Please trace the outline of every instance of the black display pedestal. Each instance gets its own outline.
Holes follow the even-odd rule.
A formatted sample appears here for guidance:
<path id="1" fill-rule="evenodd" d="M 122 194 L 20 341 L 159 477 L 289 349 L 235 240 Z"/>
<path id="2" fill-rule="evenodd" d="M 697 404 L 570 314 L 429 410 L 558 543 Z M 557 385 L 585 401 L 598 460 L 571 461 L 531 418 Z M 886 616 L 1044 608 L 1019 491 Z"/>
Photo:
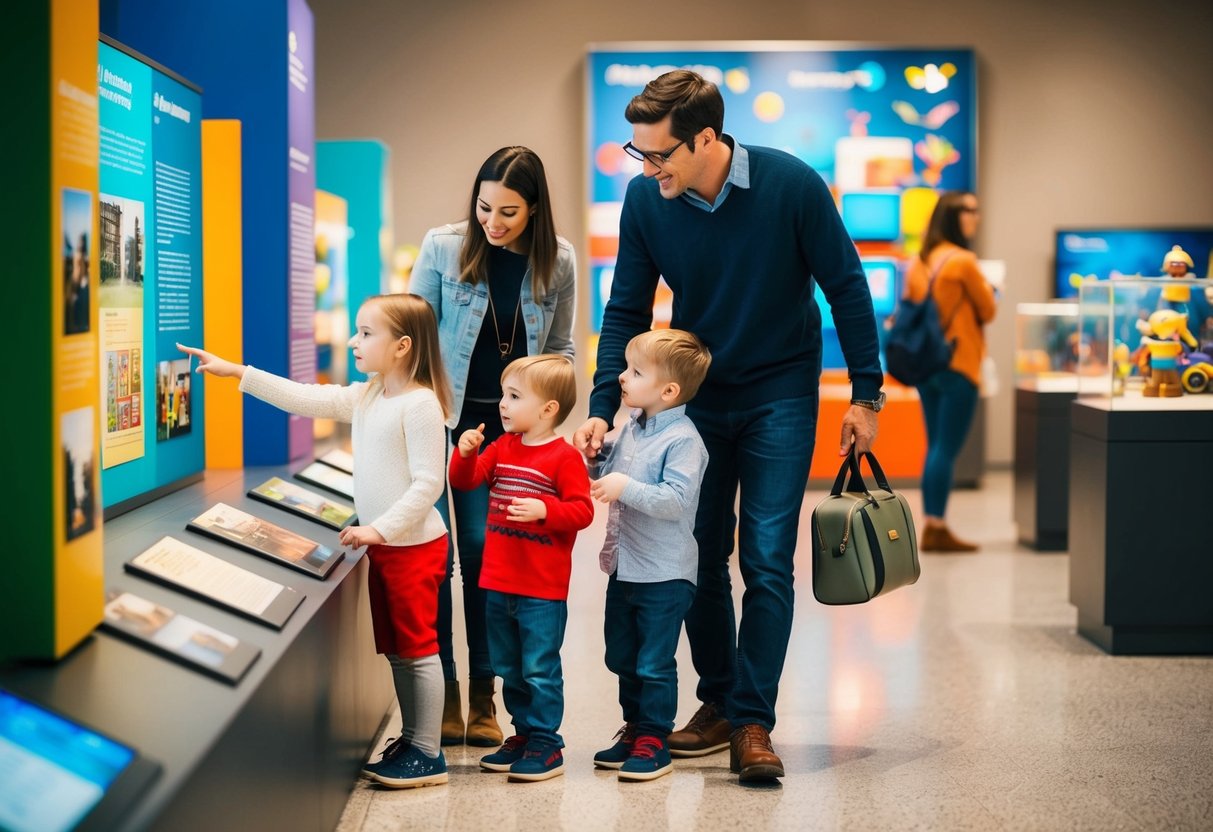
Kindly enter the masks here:
<path id="1" fill-rule="evenodd" d="M 1076 389 L 1060 392 L 1020 386 L 1015 392 L 1014 507 L 1014 519 L 1017 525 L 1019 542 L 1040 551 L 1064 551 L 1067 547 L 1067 524 L 1069 505 L 1070 406 L 1076 396 Z"/>
<path id="2" fill-rule="evenodd" d="M 0 665 L 0 685 L 110 735 L 163 766 L 161 776 L 128 809 L 115 830 L 221 830 L 225 832 L 277 830 L 328 832 L 335 828 L 394 695 L 388 663 L 375 654 L 366 589 L 367 558 L 349 553 L 324 582 L 185 529 L 187 522 L 220 500 L 332 547 L 337 545 L 334 531 L 245 497 L 246 490 L 272 476 L 290 477 L 285 467 L 208 472 L 201 481 L 105 523 L 105 585 L 145 597 L 263 649 L 261 655 L 235 687 L 100 631 L 55 665 Z M 279 632 L 203 601 L 123 572 L 122 564 L 168 533 L 256 574 L 295 589 L 306 597 Z"/>
<path id="3" fill-rule="evenodd" d="M 1070 570 L 1070 600 L 1078 609 L 1078 632 L 1112 654 L 1213 654 L 1213 547 L 1206 487 L 1208 474 L 1213 468 L 1213 410 L 1200 410 L 1177 403 L 1177 410 L 1145 409 L 1111 410 L 1107 400 L 1078 400 L 1071 405 Z M 1117 400 L 1117 407 L 1132 407 L 1129 400 Z"/>

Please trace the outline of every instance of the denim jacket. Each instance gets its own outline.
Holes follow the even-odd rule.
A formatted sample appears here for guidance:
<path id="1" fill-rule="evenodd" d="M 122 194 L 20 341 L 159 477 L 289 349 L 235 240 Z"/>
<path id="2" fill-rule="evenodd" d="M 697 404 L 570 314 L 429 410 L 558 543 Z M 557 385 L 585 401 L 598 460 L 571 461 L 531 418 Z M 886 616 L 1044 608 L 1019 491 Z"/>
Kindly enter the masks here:
<path id="1" fill-rule="evenodd" d="M 471 356 L 488 309 L 488 284 L 473 285 L 460 280 L 459 257 L 469 225 L 464 222 L 437 227 L 426 233 L 412 271 L 409 291 L 426 299 L 435 311 L 442 357 L 452 385 L 453 412 L 446 426 L 454 428 L 462 411 Z M 552 286 L 537 303 L 532 294 L 532 269 L 528 266 L 521 287 L 521 311 L 527 336 L 527 354 L 556 353 L 574 357 L 572 332 L 575 309 L 576 267 L 574 249 L 566 239 L 557 237 L 557 255 Z"/>

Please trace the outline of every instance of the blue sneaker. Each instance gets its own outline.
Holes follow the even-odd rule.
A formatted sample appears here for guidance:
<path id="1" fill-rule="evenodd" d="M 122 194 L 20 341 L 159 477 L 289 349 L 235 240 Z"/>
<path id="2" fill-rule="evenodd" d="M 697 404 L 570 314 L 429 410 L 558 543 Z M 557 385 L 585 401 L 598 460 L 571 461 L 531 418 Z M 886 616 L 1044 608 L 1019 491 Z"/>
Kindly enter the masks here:
<path id="1" fill-rule="evenodd" d="M 560 748 L 553 743 L 536 741 L 528 743 L 522 758 L 510 766 L 508 781 L 513 782 L 534 782 L 546 780 L 563 774 L 563 756 Z"/>
<path id="2" fill-rule="evenodd" d="M 648 735 L 636 736 L 630 757 L 620 766 L 618 778 L 622 781 L 645 781 L 655 779 L 671 772 L 672 768 L 669 750 L 665 740 L 659 737 Z"/>
<path id="3" fill-rule="evenodd" d="M 410 788 L 446 784 L 448 780 L 446 761 L 440 749 L 436 758 L 429 757 L 421 749 L 411 746 L 390 761 L 382 764 L 372 776 L 380 784 L 394 788 Z"/>
<path id="4" fill-rule="evenodd" d="M 636 736 L 635 728 L 632 723 L 626 723 L 615 735 L 616 742 L 611 747 L 598 752 L 593 757 L 594 765 L 599 768 L 610 769 L 619 769 L 631 755 L 633 746 Z"/>
<path id="5" fill-rule="evenodd" d="M 390 740 L 388 745 L 383 751 L 379 761 L 366 763 L 361 770 L 361 773 L 372 778 L 381 768 L 410 747 L 411 741 L 402 736 Z"/>
<path id="6" fill-rule="evenodd" d="M 479 762 L 482 770 L 498 772 L 508 772 L 513 764 L 522 758 L 527 744 L 527 737 L 515 735 L 506 739 L 500 748 L 495 752 L 482 757 Z"/>

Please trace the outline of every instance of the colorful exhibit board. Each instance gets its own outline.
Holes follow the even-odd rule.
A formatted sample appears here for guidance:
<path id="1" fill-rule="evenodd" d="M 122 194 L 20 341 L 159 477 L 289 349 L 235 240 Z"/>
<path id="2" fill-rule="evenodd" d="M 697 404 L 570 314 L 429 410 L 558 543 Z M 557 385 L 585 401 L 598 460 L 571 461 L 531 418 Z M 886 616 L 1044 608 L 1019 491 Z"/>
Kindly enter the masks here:
<path id="1" fill-rule="evenodd" d="M 9 246 L 5 266 L 16 283 L 14 312 L 6 321 L 5 336 L 23 380 L 0 413 L 0 427 L 7 438 L 2 497 L 9 517 L 6 568 L 0 587 L 0 661 L 12 657 L 47 659 L 62 657 L 90 633 L 101 619 L 103 605 L 97 317 L 98 242 L 97 237 L 97 5 L 74 0 L 14 6 L 10 27 L 16 33 L 0 55 L 6 78 L 21 79 L 21 92 L 6 103 L 5 140 L 15 140 L 20 156 L 8 167 L 5 200 L 23 244 Z"/>
<path id="2" fill-rule="evenodd" d="M 1191 277 L 1209 278 L 1213 272 L 1213 227 L 1108 228 L 1058 229 L 1055 235 L 1055 259 L 1054 296 L 1060 298 L 1077 298 L 1081 281 L 1087 278 L 1107 279 L 1130 276 L 1156 276 L 1164 274 L 1163 261 L 1174 245 L 1180 246 L 1192 259 Z"/>
<path id="3" fill-rule="evenodd" d="M 202 342 L 202 275 L 200 91 L 178 75 L 104 37 L 98 48 L 97 76 L 100 130 L 99 254 L 96 268 L 100 312 L 98 329 L 102 407 L 99 420 L 104 507 L 137 504 L 141 498 L 200 473 L 205 466 L 204 431 L 204 389 L 191 371 L 190 359 L 177 349 L 176 343 L 197 344 Z"/>
<path id="4" fill-rule="evenodd" d="M 971 50 L 840 47 L 810 43 L 802 46 L 779 44 L 767 49 L 714 48 L 654 49 L 643 44 L 595 46 L 588 56 L 589 243 L 591 331 L 598 331 L 609 294 L 618 242 L 619 213 L 628 183 L 643 167 L 622 150 L 632 131 L 624 116 L 626 105 L 652 78 L 675 68 L 690 68 L 717 84 L 725 100 L 724 131 L 742 143 L 784 149 L 814 167 L 832 188 L 845 224 L 863 259 L 878 316 L 891 312 L 899 293 L 901 264 L 916 251 L 940 191 L 975 186 L 976 118 L 975 60 Z M 827 368 L 845 366 L 827 306 L 823 306 L 823 365 Z M 669 323 L 672 297 L 662 282 L 654 308 L 658 325 Z"/>
<path id="5" fill-rule="evenodd" d="M 351 324 L 352 313 L 349 307 L 349 244 L 351 232 L 348 222 L 349 205 L 345 199 L 332 193 L 318 189 L 315 193 L 315 330 L 317 379 L 318 383 L 345 384 L 349 382 L 349 368 L 353 365 L 347 343 L 354 330 Z M 333 421 L 315 419 L 315 437 L 322 438 L 332 434 Z"/>
<path id="6" fill-rule="evenodd" d="M 390 178 L 390 150 L 381 142 L 374 140 L 316 141 L 316 168 L 317 188 L 343 198 L 347 204 L 348 250 L 348 331 L 352 334 L 357 310 L 365 298 L 388 291 L 393 247 Z M 352 359 L 347 355 L 346 363 L 349 380 L 365 380 L 365 375 L 355 368 Z M 316 234 L 320 235 L 320 218 L 318 214 Z"/>
<path id="7" fill-rule="evenodd" d="M 160 0 L 101 0 L 101 31 L 181 73 L 204 88 L 203 118 L 240 120 L 246 141 L 242 147 L 243 308 L 257 312 L 243 317 L 243 360 L 260 368 L 302 382 L 314 382 L 316 359 L 314 336 L 314 159 L 313 16 L 305 0 L 269 0 L 253 4 L 242 0 L 212 0 L 206 3 L 165 3 Z M 244 465 L 280 464 L 312 454 L 312 421 L 292 416 L 250 397 L 242 408 Z"/>

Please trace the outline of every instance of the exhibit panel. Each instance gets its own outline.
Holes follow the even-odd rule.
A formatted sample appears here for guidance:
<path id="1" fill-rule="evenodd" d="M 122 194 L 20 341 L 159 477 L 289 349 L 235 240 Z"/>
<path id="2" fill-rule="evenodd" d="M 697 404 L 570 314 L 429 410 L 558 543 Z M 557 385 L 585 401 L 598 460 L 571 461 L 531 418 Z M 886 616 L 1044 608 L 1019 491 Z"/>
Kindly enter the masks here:
<path id="1" fill-rule="evenodd" d="M 217 0 L 203 4 L 162 3 L 155 0 L 102 0 L 101 30 L 155 60 L 174 68 L 204 89 L 202 115 L 208 119 L 239 119 L 246 138 L 241 153 L 243 266 L 242 299 L 244 309 L 258 309 L 257 317 L 243 317 L 243 360 L 257 367 L 301 382 L 315 381 L 316 356 L 314 334 L 315 291 L 314 208 L 315 182 L 313 16 L 304 0 L 282 0 L 251 4 L 237 0 Z M 244 465 L 281 464 L 310 455 L 313 441 L 311 420 L 287 414 L 259 401 L 247 400 L 242 407 Z"/>
<path id="2" fill-rule="evenodd" d="M 207 119 L 202 121 L 202 222 L 204 257 L 203 287 L 204 309 L 203 345 L 210 351 L 234 360 L 243 360 L 243 264 L 241 151 L 242 125 L 238 120 Z M 216 384 L 208 389 L 205 404 L 206 468 L 243 468 L 244 450 L 243 421 L 244 395 L 236 385 Z"/>
<path id="3" fill-rule="evenodd" d="M 0 420 L 6 442 L 2 498 L 10 523 L 5 575 L 0 583 L 0 661 L 13 657 L 55 659 L 70 652 L 100 621 L 103 602 L 99 414 L 101 405 L 97 377 L 97 230 L 98 142 L 96 5 L 56 0 L 20 8 L 14 23 L 20 36 L 10 38 L 2 55 L 7 78 L 22 78 L 22 91 L 6 104 L 6 142 L 16 139 L 20 162 L 9 166 L 6 203 L 14 210 L 23 244 L 8 246 L 5 272 L 13 276 L 19 312 L 8 317 L 5 338 L 21 371 Z"/>
<path id="4" fill-rule="evenodd" d="M 316 179 L 318 188 L 341 197 L 347 204 L 348 263 L 347 336 L 354 331 L 354 318 L 361 302 L 370 296 L 387 292 L 393 248 L 390 172 L 391 153 L 387 146 L 376 140 L 316 141 Z M 354 361 L 347 355 L 346 363 L 349 381 L 364 380 L 365 376 L 354 368 Z"/>
<path id="5" fill-rule="evenodd" d="M 103 503 L 110 517 L 198 476 L 205 466 L 205 388 L 194 377 L 190 361 L 175 345 L 202 343 L 201 91 L 170 70 L 108 38 L 101 37 L 97 71 L 100 129 L 99 262 L 98 267 L 100 379 L 103 408 L 100 421 Z"/>

